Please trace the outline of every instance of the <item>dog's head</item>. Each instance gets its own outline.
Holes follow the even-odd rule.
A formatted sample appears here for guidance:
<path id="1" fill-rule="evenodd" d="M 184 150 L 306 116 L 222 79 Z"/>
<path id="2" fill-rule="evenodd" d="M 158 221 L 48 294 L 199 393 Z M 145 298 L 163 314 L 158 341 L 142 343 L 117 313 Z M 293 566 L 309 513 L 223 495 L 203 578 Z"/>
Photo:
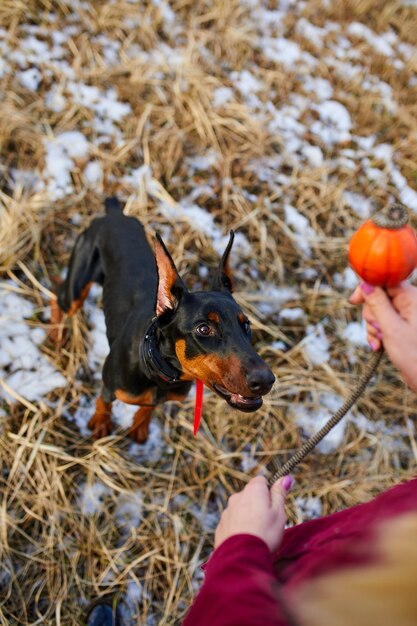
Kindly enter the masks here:
<path id="1" fill-rule="evenodd" d="M 210 291 L 190 292 L 180 277 L 174 263 L 161 238 L 157 236 L 155 247 L 155 253 L 158 272 L 158 286 L 155 310 L 162 336 L 162 349 L 166 358 L 173 359 L 182 371 L 184 380 L 198 379 L 224 399 L 233 407 L 246 412 L 256 411 L 262 404 L 262 396 L 269 392 L 274 382 L 275 378 L 269 367 L 256 352 L 252 346 L 249 320 L 232 296 L 232 280 L 229 263 L 229 257 L 235 233 L 231 232 L 228 244 L 220 262 L 212 287 Z"/>

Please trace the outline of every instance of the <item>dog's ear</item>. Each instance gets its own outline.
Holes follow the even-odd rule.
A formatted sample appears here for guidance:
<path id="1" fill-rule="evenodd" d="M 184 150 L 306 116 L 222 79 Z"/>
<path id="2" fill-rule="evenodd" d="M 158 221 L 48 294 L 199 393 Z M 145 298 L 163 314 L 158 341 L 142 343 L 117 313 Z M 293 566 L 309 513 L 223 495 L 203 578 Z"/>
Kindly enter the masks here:
<path id="1" fill-rule="evenodd" d="M 233 290 L 233 282 L 232 275 L 230 270 L 229 257 L 231 249 L 233 244 L 234 238 L 234 231 L 231 229 L 230 234 L 229 241 L 221 259 L 220 263 L 213 282 L 212 289 L 215 291 L 227 290 L 231 293 Z"/>
<path id="2" fill-rule="evenodd" d="M 156 313 L 157 317 L 161 316 L 164 312 L 175 310 L 182 295 L 187 289 L 179 275 L 174 263 L 159 234 L 156 234 L 155 249 L 155 253 L 158 276 L 158 285 L 156 303 Z"/>

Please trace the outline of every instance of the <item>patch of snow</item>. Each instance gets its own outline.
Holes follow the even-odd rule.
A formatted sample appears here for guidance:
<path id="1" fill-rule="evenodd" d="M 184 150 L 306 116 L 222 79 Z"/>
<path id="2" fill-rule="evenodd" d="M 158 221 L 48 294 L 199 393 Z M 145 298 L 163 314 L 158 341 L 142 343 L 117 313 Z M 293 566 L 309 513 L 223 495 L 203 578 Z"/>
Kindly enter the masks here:
<path id="1" fill-rule="evenodd" d="M 371 435 L 378 440 L 380 446 L 390 453 L 409 453 L 409 432 L 412 437 L 415 433 L 415 426 L 413 420 L 407 419 L 406 429 L 403 423 L 396 423 L 390 424 L 384 419 L 374 420 L 370 420 L 362 414 L 351 416 L 351 422 L 361 431 Z"/>
<path id="2" fill-rule="evenodd" d="M 33 91 L 37 91 L 42 79 L 42 75 L 37 68 L 31 68 L 17 73 L 17 78 L 21 85 L 27 89 Z"/>
<path id="3" fill-rule="evenodd" d="M 303 89 L 310 95 L 312 95 L 319 100 L 322 101 L 331 99 L 333 92 L 333 88 L 330 82 L 326 79 L 320 77 L 316 77 L 308 75 L 303 75 L 301 78 Z"/>
<path id="4" fill-rule="evenodd" d="M 328 393 L 320 393 L 315 400 L 311 397 L 309 402 L 293 404 L 289 405 L 289 412 L 307 439 L 324 427 L 327 422 L 340 407 L 343 403 L 343 399 L 335 393 L 326 392 Z M 320 453 L 325 454 L 332 453 L 342 444 L 347 423 L 351 417 L 350 410 L 346 415 L 328 434 L 317 446 L 316 448 Z"/>
<path id="5" fill-rule="evenodd" d="M 228 87 L 219 87 L 213 90 L 212 99 L 213 104 L 214 108 L 219 108 L 228 102 L 233 101 L 234 94 L 232 89 Z"/>
<path id="6" fill-rule="evenodd" d="M 315 232 L 311 226 L 307 218 L 303 215 L 293 206 L 288 203 L 284 204 L 285 222 L 291 227 L 295 233 L 294 239 L 296 244 L 300 251 L 304 253 L 309 259 L 311 256 L 311 249 L 308 241 L 314 240 L 315 236 Z"/>
<path id="7" fill-rule="evenodd" d="M 356 346 L 369 346 L 366 337 L 366 325 L 364 321 L 361 322 L 351 322 L 347 324 L 341 333 L 342 338 Z"/>
<path id="8" fill-rule="evenodd" d="M 73 413 L 68 410 L 63 410 L 63 417 L 74 423 L 82 436 L 85 437 L 91 437 L 91 431 L 87 425 L 94 413 L 95 409 L 95 402 L 83 395 L 81 395 L 78 400 L 76 409 Z"/>
<path id="9" fill-rule="evenodd" d="M 301 154 L 305 156 L 308 162 L 311 167 L 321 167 L 324 162 L 324 156 L 322 150 L 317 146 L 310 145 L 305 143 L 300 150 Z"/>
<path id="10" fill-rule="evenodd" d="M 101 370 L 103 366 L 110 349 L 106 333 L 105 319 L 103 310 L 97 306 L 93 306 L 89 311 L 89 320 L 92 327 L 89 333 L 88 340 L 89 344 L 88 361 L 90 368 L 95 372 L 97 378 L 101 378 Z"/>
<path id="11" fill-rule="evenodd" d="M 102 182 L 103 177 L 103 173 L 101 165 L 99 161 L 95 160 L 96 161 L 90 161 L 86 166 L 84 170 L 84 175 L 85 179 L 89 186 L 94 186 Z"/>
<path id="12" fill-rule="evenodd" d="M 176 13 L 172 9 L 168 3 L 164 0 L 152 0 L 153 5 L 159 8 L 162 17 L 167 26 L 172 28 L 175 24 L 178 18 Z"/>
<path id="13" fill-rule="evenodd" d="M 351 267 L 346 267 L 341 274 L 335 274 L 333 278 L 337 287 L 340 287 L 349 291 L 353 291 L 359 283 L 359 279 Z"/>
<path id="14" fill-rule="evenodd" d="M 116 426 L 122 429 L 127 430 L 132 426 L 133 420 L 134 415 L 138 409 L 138 406 L 134 405 L 130 405 L 125 403 L 118 400 L 115 400 L 112 405 L 112 420 Z"/>
<path id="15" fill-rule="evenodd" d="M 297 43 L 288 39 L 281 37 L 274 38 L 268 37 L 262 37 L 260 44 L 264 56 L 273 62 L 281 64 L 286 70 L 295 70 L 304 65 L 310 68 L 317 66 L 317 61 L 313 56 L 308 53 L 303 51 Z"/>
<path id="16" fill-rule="evenodd" d="M 306 336 L 303 341 L 304 353 L 308 361 L 313 365 L 320 365 L 329 361 L 330 356 L 329 353 L 330 344 L 322 324 L 320 323 L 314 325 L 307 325 Z"/>
<path id="17" fill-rule="evenodd" d="M 393 114 L 397 112 L 397 104 L 394 98 L 394 93 L 392 87 L 387 83 L 373 76 L 369 76 L 362 82 L 361 86 L 365 91 L 376 92 L 381 96 L 381 100 L 382 104 L 389 113 Z"/>
<path id="18" fill-rule="evenodd" d="M 349 141 L 351 138 L 350 132 L 352 125 L 350 115 L 345 106 L 338 102 L 333 100 L 326 100 L 314 106 L 319 115 L 320 119 L 312 123 L 311 130 L 314 134 L 320 137 L 324 144 L 332 146 L 332 145 Z"/>
<path id="19" fill-rule="evenodd" d="M 45 395 L 54 389 L 66 386 L 67 381 L 46 358 L 39 350 L 37 346 L 45 339 L 46 334 L 44 330 L 39 327 L 33 328 L 27 324 L 26 318 L 30 318 L 34 315 L 35 307 L 32 303 L 7 288 L 14 283 L 5 282 L 0 284 L 0 377 L 15 391 L 29 401 L 41 400 Z M 0 396 L 11 402 L 15 401 L 0 385 Z"/>
<path id="20" fill-rule="evenodd" d="M 45 162 L 44 176 L 47 180 L 47 187 L 52 199 L 57 199 L 62 198 L 73 191 L 71 173 L 75 166 L 73 159 L 87 157 L 89 150 L 89 144 L 85 136 L 80 131 L 69 131 L 61 134 L 52 139 L 48 139 L 44 140 L 45 149 L 46 153 Z"/>
<path id="21" fill-rule="evenodd" d="M 149 428 L 149 436 L 147 442 L 143 444 L 132 443 L 129 448 L 129 454 L 134 458 L 137 463 L 157 463 L 161 458 L 166 447 L 166 444 L 163 438 L 161 425 L 157 419 L 153 418 L 150 423 Z"/>
<path id="22" fill-rule="evenodd" d="M 222 235 L 220 228 L 215 223 L 212 215 L 205 210 L 194 204 L 188 202 L 187 197 L 182 201 L 174 206 L 166 203 L 161 203 L 160 208 L 161 212 L 170 218 L 185 221 L 192 225 L 195 230 L 202 232 L 211 239 L 213 248 L 219 255 L 223 254 L 229 240 L 229 235 Z M 237 232 L 234 239 L 232 259 L 233 266 L 233 259 L 240 255 L 251 255 L 251 247 L 246 237 L 243 233 Z"/>
<path id="23" fill-rule="evenodd" d="M 204 532 L 209 533 L 214 533 L 215 529 L 216 529 L 220 519 L 220 511 L 215 511 L 209 512 L 201 509 L 198 505 L 194 504 L 189 507 L 189 512 L 193 514 L 195 518 L 199 521 L 202 528 Z"/>
<path id="24" fill-rule="evenodd" d="M 346 191 L 343 192 L 343 197 L 347 205 L 351 207 L 356 214 L 363 219 L 368 219 L 374 210 L 374 206 L 372 200 L 358 193 Z"/>
<path id="25" fill-rule="evenodd" d="M 52 85 L 50 89 L 45 96 L 45 106 L 52 111 L 57 113 L 61 112 L 65 109 L 67 102 L 66 98 L 62 92 L 62 87 L 58 85 Z"/>
<path id="26" fill-rule="evenodd" d="M 65 151 L 72 159 L 83 158 L 87 157 L 89 150 L 89 144 L 85 136 L 79 131 L 68 131 L 60 134 L 55 137 L 55 143 L 60 146 L 62 146 Z"/>
<path id="27" fill-rule="evenodd" d="M 79 489 L 80 511 L 86 516 L 91 516 L 101 512 L 104 506 L 104 498 L 111 492 L 110 488 L 101 482 L 97 482 L 92 484 L 85 482 L 79 485 Z"/>
<path id="28" fill-rule="evenodd" d="M 321 28 L 314 25 L 305 18 L 300 18 L 296 24 L 296 32 L 319 49 L 323 49 L 323 38 L 327 35 L 328 31 L 324 28 Z"/>
<path id="29" fill-rule="evenodd" d="M 200 155 L 196 155 L 192 157 L 186 157 L 186 164 L 190 167 L 191 171 L 206 171 L 214 167 L 218 164 L 220 156 L 216 150 L 210 149 L 204 154 Z"/>
<path id="30" fill-rule="evenodd" d="M 257 309 L 262 315 L 267 316 L 278 313 L 281 306 L 290 301 L 299 299 L 299 292 L 295 287 L 287 286 L 282 286 L 280 287 L 269 283 L 261 282 L 259 286 L 259 299 L 256 303 Z"/>
<path id="31" fill-rule="evenodd" d="M 247 70 L 243 70 L 239 72 L 234 71 L 230 73 L 230 78 L 242 95 L 249 106 L 256 108 L 260 105 L 260 101 L 254 94 L 264 89 L 264 84 L 251 73 Z"/>
<path id="32" fill-rule="evenodd" d="M 286 321 L 290 321 L 303 320 L 304 318 L 304 313 L 303 309 L 299 307 L 294 307 L 296 308 L 285 308 L 280 310 L 279 315 L 280 319 Z"/>
<path id="33" fill-rule="evenodd" d="M 243 450 L 241 453 L 241 463 L 242 471 L 247 474 L 248 473 L 254 468 L 258 466 L 258 460 L 253 455 L 251 450 Z"/>
<path id="34" fill-rule="evenodd" d="M 143 585 L 138 581 L 131 579 L 128 583 L 123 594 L 120 597 L 118 605 L 118 609 L 121 623 L 125 626 L 137 626 L 140 615 L 139 614 L 139 604 L 141 603 L 143 594 Z"/>
<path id="35" fill-rule="evenodd" d="M 50 195 L 51 199 L 55 200 L 63 197 L 73 191 L 71 172 L 74 166 L 74 162 L 66 152 L 63 146 L 50 140 L 45 140 L 45 147 L 46 152 L 45 163 L 45 168 L 43 174 L 47 181 L 47 189 Z"/>
<path id="36" fill-rule="evenodd" d="M 123 534 L 129 534 L 132 528 L 139 528 L 144 515 L 144 509 L 143 494 L 140 490 L 118 494 L 115 511 L 114 513 L 117 526 L 122 533 Z"/>
<path id="37" fill-rule="evenodd" d="M 401 173 L 398 168 L 392 166 L 391 173 L 391 178 L 393 183 L 396 187 L 399 193 L 400 202 L 414 212 L 417 212 L 417 192 L 409 186 L 405 177 Z"/>
<path id="38" fill-rule="evenodd" d="M 388 32 L 382 35 L 378 35 L 373 31 L 362 23 L 354 22 L 349 24 L 347 30 L 348 34 L 363 39 L 378 53 L 391 58 L 394 54 L 392 46 L 393 41 L 392 37 L 393 33 Z"/>
<path id="39" fill-rule="evenodd" d="M 316 497 L 311 496 L 309 497 L 296 497 L 294 501 L 296 508 L 298 517 L 300 521 L 305 521 L 320 518 L 322 514 L 322 504 L 320 498 L 316 496 Z"/>

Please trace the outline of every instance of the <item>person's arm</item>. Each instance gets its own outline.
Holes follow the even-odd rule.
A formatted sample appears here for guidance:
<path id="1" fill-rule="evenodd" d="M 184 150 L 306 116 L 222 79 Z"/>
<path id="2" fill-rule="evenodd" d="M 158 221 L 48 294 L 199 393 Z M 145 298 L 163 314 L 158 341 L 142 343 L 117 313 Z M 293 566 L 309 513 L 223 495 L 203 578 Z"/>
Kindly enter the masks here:
<path id="1" fill-rule="evenodd" d="M 286 622 L 279 606 L 277 583 L 273 569 L 271 552 L 264 541 L 253 535 L 240 534 L 228 538 L 213 554 L 207 564 L 205 571 L 205 580 L 184 621 L 182 626 L 283 626 Z"/>
<path id="2" fill-rule="evenodd" d="M 363 316 L 366 322 L 368 338 L 372 350 L 377 351 L 383 345 L 391 361 L 398 369 L 407 385 L 417 393 L 417 288 L 408 283 L 403 282 L 399 286 L 385 290 L 364 283 L 357 287 L 349 300 L 351 304 L 363 304 Z"/>
<path id="3" fill-rule="evenodd" d="M 285 615 L 279 601 L 277 583 L 273 569 L 272 552 L 280 543 L 286 519 L 284 507 L 285 496 L 291 485 L 291 477 L 280 479 L 269 491 L 266 480 L 262 477 L 257 477 L 250 481 L 242 491 L 230 497 L 227 507 L 223 513 L 215 535 L 215 549 L 206 566 L 204 583 L 185 619 L 182 626 L 282 626 L 286 624 Z"/>

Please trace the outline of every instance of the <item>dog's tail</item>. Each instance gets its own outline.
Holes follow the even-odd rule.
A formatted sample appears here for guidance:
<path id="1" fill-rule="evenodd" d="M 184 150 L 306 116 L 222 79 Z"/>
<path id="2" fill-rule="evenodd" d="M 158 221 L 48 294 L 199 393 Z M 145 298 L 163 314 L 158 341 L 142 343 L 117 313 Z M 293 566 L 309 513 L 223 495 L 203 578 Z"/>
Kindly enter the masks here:
<path id="1" fill-rule="evenodd" d="M 106 214 L 108 214 L 114 211 L 118 211 L 122 212 L 122 208 L 120 203 L 117 197 L 116 196 L 112 196 L 105 199 L 105 210 Z"/>

